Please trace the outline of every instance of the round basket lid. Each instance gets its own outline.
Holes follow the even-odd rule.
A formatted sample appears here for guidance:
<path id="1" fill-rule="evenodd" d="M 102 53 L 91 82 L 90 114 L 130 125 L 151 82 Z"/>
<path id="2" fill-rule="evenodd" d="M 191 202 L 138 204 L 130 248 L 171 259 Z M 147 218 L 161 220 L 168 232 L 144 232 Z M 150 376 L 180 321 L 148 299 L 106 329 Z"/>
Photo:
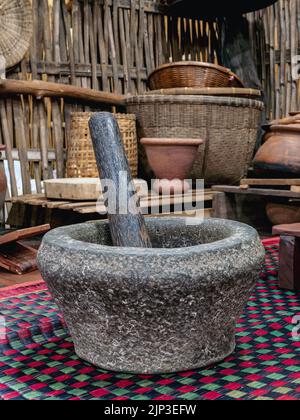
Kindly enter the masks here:
<path id="1" fill-rule="evenodd" d="M 207 2 L 203 1 L 187 0 L 161 0 L 164 5 L 169 7 L 172 13 L 185 16 L 196 17 L 205 17 L 228 16 L 256 11 L 267 7 L 277 2 L 279 0 L 228 0 L 220 2 L 219 0 L 211 0 Z"/>
<path id="2" fill-rule="evenodd" d="M 32 8 L 29 0 L 0 0 L 0 60 L 1 60 L 7 69 L 17 64 L 22 60 L 30 45 L 33 29 Z"/>

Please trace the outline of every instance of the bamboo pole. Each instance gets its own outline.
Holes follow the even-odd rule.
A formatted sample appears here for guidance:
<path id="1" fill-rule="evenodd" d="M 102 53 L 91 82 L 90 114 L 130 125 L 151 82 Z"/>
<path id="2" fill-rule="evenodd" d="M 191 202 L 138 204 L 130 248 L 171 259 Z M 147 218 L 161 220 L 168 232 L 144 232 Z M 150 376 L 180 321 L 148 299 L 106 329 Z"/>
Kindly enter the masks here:
<path id="1" fill-rule="evenodd" d="M 125 103 L 125 96 L 84 88 L 69 85 L 39 81 L 30 81 L 10 80 L 0 80 L 0 96 L 14 95 L 21 94 L 32 95 L 39 100 L 48 97 L 59 97 L 67 99 L 84 101 L 85 102 L 92 102 L 100 104 L 107 104 L 119 106 L 123 106 Z"/>

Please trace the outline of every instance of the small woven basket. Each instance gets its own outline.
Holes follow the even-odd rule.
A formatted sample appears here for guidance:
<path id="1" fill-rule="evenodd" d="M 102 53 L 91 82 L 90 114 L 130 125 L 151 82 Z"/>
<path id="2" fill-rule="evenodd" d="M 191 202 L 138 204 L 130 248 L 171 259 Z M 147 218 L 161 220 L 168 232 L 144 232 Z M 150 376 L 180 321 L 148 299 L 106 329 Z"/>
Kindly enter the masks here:
<path id="1" fill-rule="evenodd" d="M 67 178 L 97 178 L 99 175 L 89 128 L 88 123 L 93 113 L 85 112 L 76 112 L 71 114 L 71 122 L 70 139 L 68 147 L 67 160 Z M 114 114 L 119 126 L 123 142 L 130 167 L 133 177 L 137 177 L 138 171 L 138 155 L 137 144 L 136 121 L 135 115 L 129 114 Z"/>
<path id="2" fill-rule="evenodd" d="M 215 64 L 189 61 L 184 61 L 180 62 L 166 64 L 158 68 L 151 73 L 149 77 L 149 86 L 151 90 L 155 90 L 171 88 L 204 88 L 208 87 L 212 88 L 217 87 L 235 87 L 240 88 L 244 87 L 242 82 L 233 72 L 228 69 Z"/>

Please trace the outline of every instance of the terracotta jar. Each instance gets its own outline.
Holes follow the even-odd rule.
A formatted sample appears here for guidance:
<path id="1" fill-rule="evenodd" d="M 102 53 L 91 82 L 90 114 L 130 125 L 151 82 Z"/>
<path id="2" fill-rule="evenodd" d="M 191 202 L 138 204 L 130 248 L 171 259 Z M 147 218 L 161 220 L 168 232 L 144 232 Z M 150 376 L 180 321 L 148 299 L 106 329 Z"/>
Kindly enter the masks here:
<path id="1" fill-rule="evenodd" d="M 1 211 L 5 201 L 7 188 L 7 182 L 5 172 L 3 168 L 0 168 L 0 211 Z M 5 146 L 4 145 L 0 145 L 0 153 L 5 150 Z"/>
<path id="2" fill-rule="evenodd" d="M 173 194 L 179 194 L 188 191 L 190 188 L 189 182 L 185 181 L 188 177 L 197 156 L 199 146 L 204 142 L 200 139 L 168 138 L 143 138 L 141 143 L 145 148 L 149 164 L 158 178 L 153 186 L 155 191 L 158 193 Z"/>
<path id="3" fill-rule="evenodd" d="M 282 225 L 289 224 L 300 223 L 300 212 L 299 203 L 292 203 L 288 204 L 278 203 L 268 203 L 266 207 L 266 212 L 269 219 L 273 225 Z"/>
<path id="4" fill-rule="evenodd" d="M 300 124 L 292 124 L 290 125 L 273 125 L 268 135 L 265 142 L 258 151 L 254 160 L 254 167 L 256 172 L 265 174 L 269 176 L 286 177 L 300 177 Z"/>

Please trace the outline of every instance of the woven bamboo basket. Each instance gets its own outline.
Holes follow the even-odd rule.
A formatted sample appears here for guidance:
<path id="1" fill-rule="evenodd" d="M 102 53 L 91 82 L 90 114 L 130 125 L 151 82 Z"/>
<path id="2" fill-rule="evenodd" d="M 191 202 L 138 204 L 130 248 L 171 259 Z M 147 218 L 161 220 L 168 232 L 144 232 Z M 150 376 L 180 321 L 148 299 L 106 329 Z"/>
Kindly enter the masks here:
<path id="1" fill-rule="evenodd" d="M 22 60 L 30 46 L 33 30 L 32 6 L 30 0 L 0 0 L 0 26 L 1 30 L 0 35 L 0 58 L 3 57 L 5 61 L 5 68 L 9 68 L 14 66 Z"/>
<path id="2" fill-rule="evenodd" d="M 243 82 L 230 70 L 221 66 L 213 64 L 193 61 L 183 61 L 181 62 L 171 63 L 163 65 L 152 72 L 149 77 L 149 86 L 151 90 L 155 90 L 173 88 L 186 88 L 225 87 L 235 87 L 239 88 L 244 87 Z"/>
<path id="3" fill-rule="evenodd" d="M 71 122 L 70 139 L 68 147 L 67 160 L 67 178 L 97 178 L 99 175 L 88 124 L 89 120 L 93 113 L 85 112 L 76 112 L 71 114 Z M 123 114 L 114 114 L 119 126 L 125 150 L 133 177 L 137 177 L 138 171 L 138 148 L 136 128 L 136 119 L 135 115 Z"/>
<path id="4" fill-rule="evenodd" d="M 253 156 L 263 105 L 261 101 L 246 98 L 184 95 L 142 95 L 126 99 L 128 112 L 136 114 L 139 138 L 187 138 L 204 139 L 204 144 L 199 148 L 199 152 L 190 177 L 197 179 L 204 179 L 208 185 L 222 183 L 233 185 L 238 183 L 246 174 Z M 153 175 L 148 165 L 143 148 L 140 145 L 140 162 L 143 168 L 143 176 L 149 178 Z"/>
<path id="5" fill-rule="evenodd" d="M 248 88 L 188 88 L 178 88 L 162 89 L 154 91 L 148 91 L 144 93 L 147 95 L 153 95 L 157 94 L 162 95 L 194 95 L 217 96 L 222 97 L 220 96 L 235 97 L 244 97 L 252 99 L 261 99 L 262 94 L 260 90 Z"/>

